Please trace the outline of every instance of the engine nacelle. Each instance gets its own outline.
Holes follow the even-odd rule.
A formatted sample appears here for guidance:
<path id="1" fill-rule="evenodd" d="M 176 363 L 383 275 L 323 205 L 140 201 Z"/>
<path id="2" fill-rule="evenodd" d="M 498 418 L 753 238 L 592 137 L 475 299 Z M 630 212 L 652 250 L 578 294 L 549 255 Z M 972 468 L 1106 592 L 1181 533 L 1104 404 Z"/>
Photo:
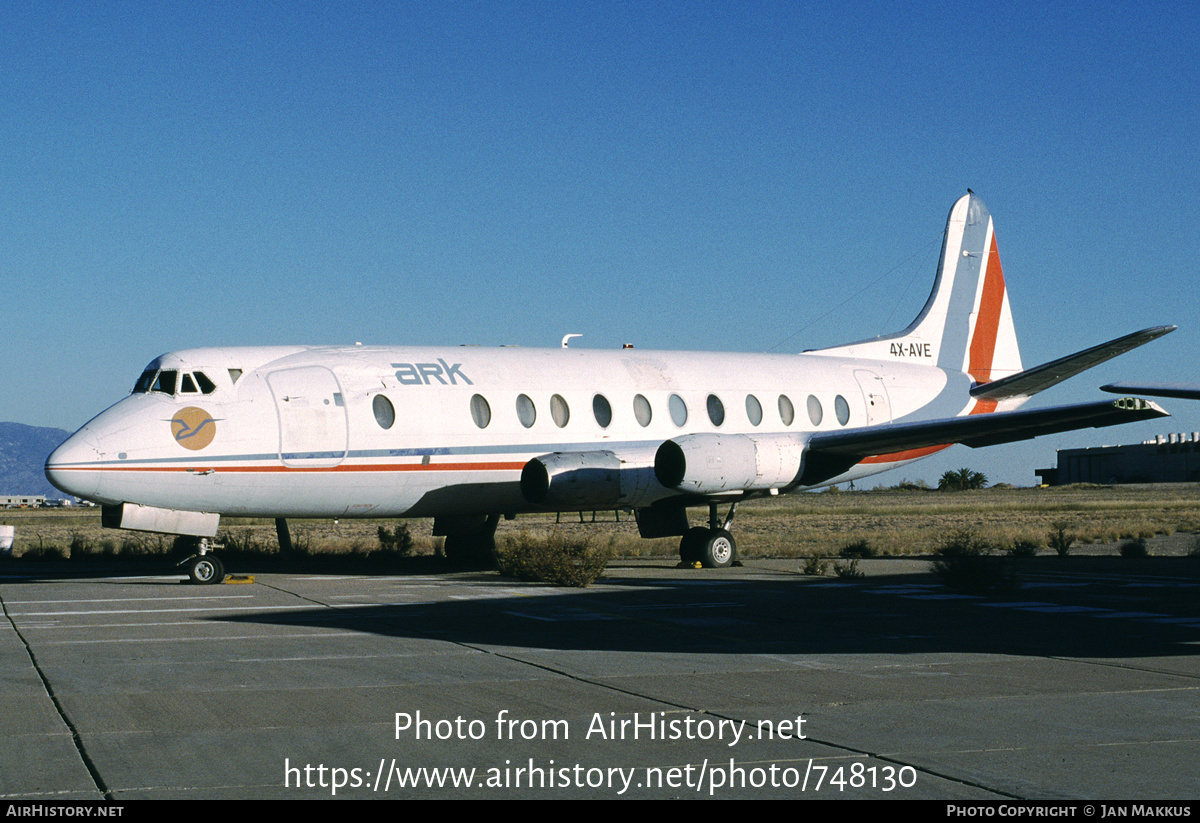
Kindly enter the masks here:
<path id="1" fill-rule="evenodd" d="M 795 485 L 802 472 L 807 438 L 797 434 L 776 434 L 760 435 L 704 433 L 681 436 L 665 442 L 658 448 L 654 462 L 654 471 L 659 482 L 665 487 L 688 493 L 704 495 L 738 491 L 763 491 Z"/>
<path id="2" fill-rule="evenodd" d="M 528 461 L 522 471 L 520 485 L 523 496 L 529 502 L 549 509 L 563 511 L 643 506 L 672 493 L 657 482 L 654 471 L 654 449 L 649 448 L 635 452 L 616 452 L 605 450 L 578 452 L 559 452 L 543 455 Z"/>

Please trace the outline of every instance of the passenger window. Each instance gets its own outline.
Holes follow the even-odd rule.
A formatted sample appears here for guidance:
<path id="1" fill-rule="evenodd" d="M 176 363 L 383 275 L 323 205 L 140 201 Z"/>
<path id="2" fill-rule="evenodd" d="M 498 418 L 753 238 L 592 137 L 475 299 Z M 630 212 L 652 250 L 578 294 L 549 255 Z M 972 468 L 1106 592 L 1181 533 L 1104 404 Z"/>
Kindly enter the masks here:
<path id="1" fill-rule="evenodd" d="M 683 427 L 686 423 L 688 415 L 686 404 L 684 400 L 677 394 L 672 394 L 669 399 L 669 412 L 673 422 L 678 427 Z"/>
<path id="2" fill-rule="evenodd" d="M 725 416 L 725 411 L 722 401 L 714 394 L 708 395 L 706 403 L 708 416 L 713 425 L 718 427 L 723 424 Z"/>
<path id="3" fill-rule="evenodd" d="M 177 372 L 174 370 L 162 370 L 159 374 L 151 390 L 152 391 L 170 395 L 174 395 L 177 381 Z"/>
<path id="4" fill-rule="evenodd" d="M 520 394 L 516 400 L 516 405 L 517 415 L 520 422 L 525 428 L 529 428 L 533 426 L 536 419 L 536 410 L 533 402 L 531 398 L 524 394 Z"/>
<path id="5" fill-rule="evenodd" d="M 374 416 L 379 426 L 383 429 L 390 429 L 395 421 L 395 413 L 394 406 L 386 396 L 379 394 L 373 398 L 372 407 Z"/>
<path id="6" fill-rule="evenodd" d="M 848 423 L 850 416 L 850 411 L 847 400 L 842 395 L 837 395 L 835 399 L 835 414 L 840 424 L 844 426 Z"/>
<path id="7" fill-rule="evenodd" d="M 786 426 L 792 425 L 794 418 L 794 407 L 789 398 L 785 395 L 780 395 L 778 401 L 778 409 L 782 423 Z"/>
<path id="8" fill-rule="evenodd" d="M 484 397 L 478 394 L 476 394 L 471 397 L 470 406 L 471 416 L 477 426 L 482 429 L 489 425 L 491 416 L 490 406 Z"/>
<path id="9" fill-rule="evenodd" d="M 602 394 L 596 394 L 593 399 L 593 410 L 596 421 L 602 428 L 606 428 L 611 424 L 612 418 L 612 410 L 608 400 Z"/>
<path id="10" fill-rule="evenodd" d="M 823 418 L 823 410 L 820 401 L 813 395 L 809 395 L 807 399 L 807 409 L 812 425 L 819 426 Z"/>
<path id="11" fill-rule="evenodd" d="M 552 396 L 550 404 L 551 408 L 551 416 L 557 426 L 561 428 L 566 426 L 569 421 L 569 408 L 564 398 L 556 394 Z"/>
<path id="12" fill-rule="evenodd" d="M 762 408 L 760 403 L 754 395 L 748 394 L 746 397 L 746 408 L 747 416 L 752 425 L 759 426 L 762 420 L 763 414 Z"/>
<path id="13" fill-rule="evenodd" d="M 649 401 L 642 394 L 636 394 L 633 402 L 635 418 L 642 427 L 648 426 L 652 419 L 652 410 Z"/>

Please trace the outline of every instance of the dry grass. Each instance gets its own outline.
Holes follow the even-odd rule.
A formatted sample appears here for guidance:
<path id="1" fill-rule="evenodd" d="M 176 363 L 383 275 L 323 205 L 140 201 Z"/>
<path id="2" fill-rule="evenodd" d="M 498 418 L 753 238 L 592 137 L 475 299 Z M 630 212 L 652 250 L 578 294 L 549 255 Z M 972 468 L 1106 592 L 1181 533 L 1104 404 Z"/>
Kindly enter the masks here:
<path id="1" fill-rule="evenodd" d="M 1001 489 L 952 493 L 905 491 L 814 493 L 744 503 L 739 507 L 734 529 L 741 557 L 833 557 L 846 545 L 865 540 L 877 555 L 931 554 L 952 531 L 966 528 L 994 546 L 1011 546 L 1020 540 L 1045 548 L 1047 536 L 1055 523 L 1066 523 L 1076 538 L 1071 553 L 1087 552 L 1089 544 L 1115 544 L 1123 540 L 1200 531 L 1200 487 L 1195 484 L 1164 484 L 1114 487 L 1069 487 L 1042 489 Z M 157 536 L 101 529 L 98 510 L 19 510 L 0 512 L 0 521 L 16 525 L 15 555 L 57 552 L 64 556 L 84 554 L 117 555 L 155 553 Z M 676 556 L 679 538 L 641 540 L 630 513 L 607 513 L 521 515 L 516 521 L 501 521 L 497 537 L 502 546 L 504 537 L 523 531 L 536 536 L 557 532 L 570 539 L 592 536 L 602 538 L 616 556 Z M 294 542 L 311 554 L 367 553 L 379 547 L 378 527 L 394 527 L 396 520 L 328 520 L 289 520 Z M 276 551 L 274 521 L 223 519 L 221 530 L 237 536 L 238 541 Z M 441 542 L 430 536 L 430 520 L 410 521 L 413 556 L 436 554 Z M 692 523 L 701 523 L 706 513 L 700 508 L 691 510 Z"/>
<path id="2" fill-rule="evenodd" d="M 601 576 L 611 556 L 608 547 L 598 546 L 591 536 L 569 539 L 559 530 L 545 536 L 535 537 L 525 530 L 515 535 L 507 534 L 498 550 L 498 566 L 503 575 L 527 581 L 545 582 L 552 585 L 585 588 Z"/>

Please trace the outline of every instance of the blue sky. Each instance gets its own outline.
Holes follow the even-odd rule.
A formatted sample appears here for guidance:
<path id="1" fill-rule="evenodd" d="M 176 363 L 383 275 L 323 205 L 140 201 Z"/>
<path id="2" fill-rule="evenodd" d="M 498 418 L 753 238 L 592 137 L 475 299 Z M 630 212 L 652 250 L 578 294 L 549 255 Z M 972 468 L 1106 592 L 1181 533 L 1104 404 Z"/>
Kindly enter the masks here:
<path id="1" fill-rule="evenodd" d="M 951 4 L 744 2 L 172 3 L 50 2 L 0 7 L 0 130 L 3 369 L 0 373 L 0 419 L 73 429 L 126 393 L 146 362 L 163 351 L 209 345 L 319 343 L 555 345 L 569 331 L 586 346 L 792 352 L 847 342 L 906 326 L 929 293 L 946 212 L 969 185 L 993 212 L 1024 361 L 1031 366 L 1143 327 L 1174 322 L 1179 331 L 1038 396 L 1038 406 L 1089 400 L 1103 382 L 1122 379 L 1199 380 L 1195 265 L 1200 256 L 1200 70 L 1194 55 L 1200 16 L 1194 4 Z M 1200 430 L 1200 403 L 1163 400 L 1175 419 L 976 451 L 960 448 L 892 475 L 929 479 L 963 464 L 1003 481 L 1028 484 L 1059 448 L 1140 440 L 1160 432 Z"/>

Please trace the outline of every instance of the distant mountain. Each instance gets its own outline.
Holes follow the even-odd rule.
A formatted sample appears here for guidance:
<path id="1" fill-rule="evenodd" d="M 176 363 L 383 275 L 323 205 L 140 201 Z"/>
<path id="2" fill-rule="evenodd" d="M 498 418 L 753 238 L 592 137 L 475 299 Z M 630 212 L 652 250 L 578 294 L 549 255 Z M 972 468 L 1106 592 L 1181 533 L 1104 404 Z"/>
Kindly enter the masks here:
<path id="1" fill-rule="evenodd" d="M 70 436 L 70 432 L 61 429 L 30 426 L 18 423 L 0 422 L 0 495 L 43 495 L 51 499 L 63 499 L 66 495 L 51 485 L 45 477 L 44 466 L 47 456 Z"/>

